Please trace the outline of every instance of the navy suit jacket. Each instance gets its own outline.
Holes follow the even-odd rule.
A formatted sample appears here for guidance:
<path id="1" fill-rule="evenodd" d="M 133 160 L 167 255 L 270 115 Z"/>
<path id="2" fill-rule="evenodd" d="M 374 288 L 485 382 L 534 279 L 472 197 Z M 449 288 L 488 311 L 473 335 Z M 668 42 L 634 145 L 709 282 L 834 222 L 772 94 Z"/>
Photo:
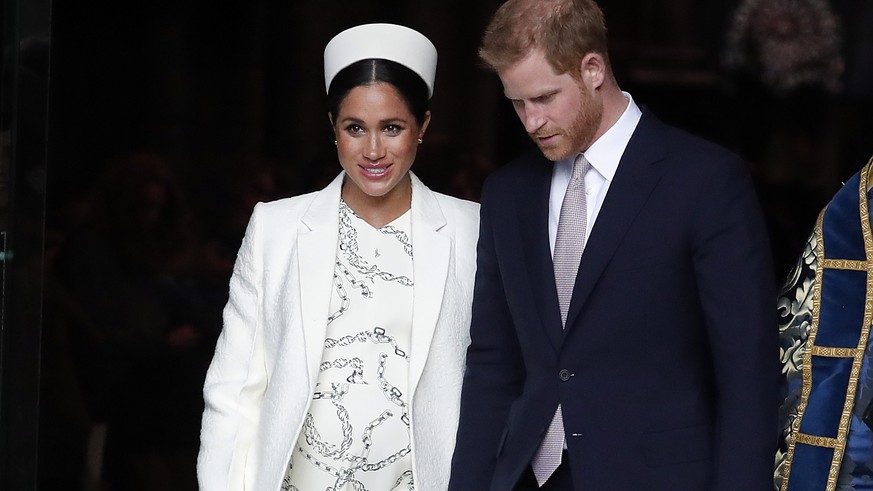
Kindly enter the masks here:
<path id="1" fill-rule="evenodd" d="M 510 490 L 528 467 L 559 402 L 562 406 L 571 473 L 578 490 L 746 491 L 772 489 L 772 472 L 777 433 L 778 383 L 779 374 L 773 274 L 767 234 L 748 170 L 742 159 L 722 148 L 667 125 L 645 111 L 625 151 L 584 250 L 565 329 L 561 325 L 548 236 L 548 203 L 552 164 L 537 152 L 521 157 L 489 177 L 483 191 L 471 333 L 450 491 Z"/>

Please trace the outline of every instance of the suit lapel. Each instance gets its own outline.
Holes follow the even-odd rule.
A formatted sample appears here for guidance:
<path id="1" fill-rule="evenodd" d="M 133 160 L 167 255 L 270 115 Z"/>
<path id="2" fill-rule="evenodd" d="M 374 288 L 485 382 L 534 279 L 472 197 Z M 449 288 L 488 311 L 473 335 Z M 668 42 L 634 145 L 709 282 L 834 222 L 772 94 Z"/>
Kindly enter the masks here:
<path id="1" fill-rule="evenodd" d="M 412 210 L 413 279 L 414 283 L 413 298 L 413 316 L 412 320 L 409 387 L 410 395 L 414 393 L 425 367 L 444 297 L 448 272 L 450 265 L 451 239 L 439 231 L 446 225 L 446 220 L 433 193 L 412 174 Z"/>
<path id="2" fill-rule="evenodd" d="M 341 173 L 337 178 L 316 196 L 300 220 L 298 234 L 297 245 L 299 252 L 296 265 L 299 271 L 299 278 L 305 349 L 309 371 L 308 382 L 313 384 L 318 374 L 318 367 L 322 358 L 331 298 L 338 237 L 338 219 L 340 195 L 344 173 Z"/>
<path id="3" fill-rule="evenodd" d="M 528 236 L 520 238 L 524 248 L 529 281 L 530 297 L 534 299 L 538 315 L 544 329 L 555 351 L 559 348 L 562 340 L 562 330 L 549 237 L 549 204 L 552 172 L 555 165 L 537 152 L 532 168 L 534 173 L 532 177 L 534 195 L 526 199 L 515 201 L 518 208 L 519 223 L 518 230 Z M 520 182 L 520 189 L 530 194 L 531 182 Z"/>
<path id="4" fill-rule="evenodd" d="M 633 221 L 644 205 L 660 178 L 653 164 L 665 157 L 665 151 L 657 120 L 650 114 L 645 111 L 622 157 L 583 253 L 570 305 L 565 333 L 574 323 L 597 282 Z"/>

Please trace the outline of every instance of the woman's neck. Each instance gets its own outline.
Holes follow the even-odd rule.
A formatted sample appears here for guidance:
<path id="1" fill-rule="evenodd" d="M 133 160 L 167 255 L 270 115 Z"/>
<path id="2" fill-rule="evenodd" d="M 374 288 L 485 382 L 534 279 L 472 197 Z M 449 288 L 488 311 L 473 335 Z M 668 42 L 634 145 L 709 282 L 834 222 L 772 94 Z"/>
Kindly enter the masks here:
<path id="1" fill-rule="evenodd" d="M 342 197 L 346 204 L 359 216 L 375 228 L 379 228 L 393 221 L 411 208 L 411 180 L 408 174 L 391 191 L 381 196 L 371 196 L 361 191 L 354 183 L 347 179 L 343 182 Z"/>

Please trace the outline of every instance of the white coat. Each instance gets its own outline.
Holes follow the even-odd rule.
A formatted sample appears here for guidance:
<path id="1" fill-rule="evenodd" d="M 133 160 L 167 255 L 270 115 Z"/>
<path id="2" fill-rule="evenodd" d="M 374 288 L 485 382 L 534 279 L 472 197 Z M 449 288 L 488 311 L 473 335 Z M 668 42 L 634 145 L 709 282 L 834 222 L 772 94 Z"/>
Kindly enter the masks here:
<path id="1" fill-rule="evenodd" d="M 278 491 L 313 395 L 321 361 L 333 284 L 334 263 L 337 249 L 339 201 L 344 174 L 340 174 L 332 183 L 319 192 L 257 205 L 252 215 L 230 281 L 230 297 L 223 313 L 225 322 L 204 385 L 205 404 L 197 469 L 201 491 Z M 441 491 L 447 488 L 458 419 L 466 347 L 468 343 L 478 230 L 478 205 L 430 191 L 411 173 L 412 186 L 413 308 L 409 385 L 412 395 L 410 405 L 411 451 L 414 480 L 418 491 Z"/>

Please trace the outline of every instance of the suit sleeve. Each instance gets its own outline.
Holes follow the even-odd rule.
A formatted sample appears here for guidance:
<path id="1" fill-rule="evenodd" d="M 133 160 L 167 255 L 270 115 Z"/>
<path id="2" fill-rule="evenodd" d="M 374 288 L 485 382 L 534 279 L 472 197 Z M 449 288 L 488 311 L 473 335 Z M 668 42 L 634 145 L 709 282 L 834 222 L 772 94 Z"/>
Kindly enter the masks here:
<path id="1" fill-rule="evenodd" d="M 714 166 L 708 183 L 702 186 L 693 232 L 693 262 L 712 355 L 717 398 L 713 490 L 772 490 L 772 472 L 778 431 L 777 424 L 779 375 L 775 301 L 776 294 L 767 233 L 752 182 L 744 163 L 736 158 L 726 164 Z"/>
<path id="2" fill-rule="evenodd" d="M 490 489 L 496 458 L 499 451 L 510 405 L 520 394 L 524 378 L 524 366 L 516 332 L 511 317 L 496 249 L 493 214 L 505 211 L 506 207 L 498 208 L 500 200 L 493 198 L 492 186 L 485 185 L 482 200 L 479 239 L 477 250 L 477 267 L 473 298 L 471 328 L 471 343 L 467 350 L 466 367 L 461 400 L 460 419 L 449 487 L 449 491 L 484 491 Z"/>
<path id="3" fill-rule="evenodd" d="M 202 491 L 243 490 L 246 455 L 255 436 L 260 412 L 259 404 L 266 385 L 266 374 L 260 340 L 259 306 L 261 302 L 260 280 L 262 263 L 257 247 L 259 231 L 256 207 L 239 251 L 230 282 L 229 300 L 223 311 L 224 323 L 204 385 L 205 410 L 202 419 L 200 448 L 197 466 L 198 481 Z"/>

